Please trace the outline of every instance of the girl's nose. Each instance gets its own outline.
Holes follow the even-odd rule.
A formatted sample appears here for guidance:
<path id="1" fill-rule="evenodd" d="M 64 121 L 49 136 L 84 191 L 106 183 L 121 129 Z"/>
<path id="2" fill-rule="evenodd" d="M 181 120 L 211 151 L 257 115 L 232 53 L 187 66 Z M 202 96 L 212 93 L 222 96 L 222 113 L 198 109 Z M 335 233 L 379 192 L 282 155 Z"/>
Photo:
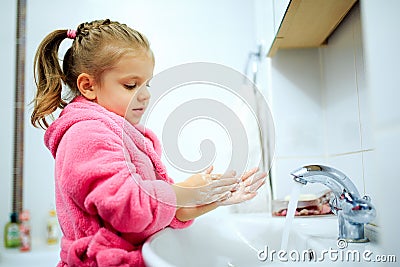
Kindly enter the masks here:
<path id="1" fill-rule="evenodd" d="M 149 100 L 150 96 L 151 96 L 148 89 L 147 90 L 147 86 L 144 86 L 140 88 L 137 94 L 137 98 L 139 102 L 141 102 Z"/>

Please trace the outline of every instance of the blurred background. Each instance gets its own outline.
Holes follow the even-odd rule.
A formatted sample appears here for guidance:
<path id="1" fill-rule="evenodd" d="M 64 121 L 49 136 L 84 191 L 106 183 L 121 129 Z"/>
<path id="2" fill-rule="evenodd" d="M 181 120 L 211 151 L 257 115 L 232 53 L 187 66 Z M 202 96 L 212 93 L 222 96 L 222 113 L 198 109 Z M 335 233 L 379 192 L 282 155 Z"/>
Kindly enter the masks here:
<path id="1" fill-rule="evenodd" d="M 156 59 L 155 74 L 176 65 L 192 62 L 209 62 L 222 64 L 252 77 L 253 60 L 257 60 L 257 85 L 272 111 L 275 128 L 275 152 L 272 156 L 271 182 L 264 186 L 260 195 L 251 203 L 235 209 L 223 209 L 216 211 L 216 217 L 231 212 L 270 212 L 271 200 L 283 198 L 290 193 L 292 180 L 289 173 L 300 166 L 312 164 L 324 164 L 337 168 L 349 176 L 363 195 L 369 195 L 377 207 L 378 216 L 375 222 L 381 227 L 383 244 L 388 249 L 399 252 L 398 244 L 393 236 L 399 236 L 394 200 L 399 186 L 399 175 L 397 171 L 400 129 L 400 113 L 398 104 L 400 79 L 398 64 L 400 60 L 398 45 L 400 38 L 397 32 L 399 3 L 395 0 L 380 1 L 376 0 L 358 1 L 322 47 L 278 50 L 273 57 L 266 57 L 279 29 L 289 1 L 261 0 L 225 0 L 181 1 L 175 0 L 131 1 L 77 0 L 63 1 L 38 0 L 27 2 L 25 82 L 24 184 L 24 207 L 31 212 L 32 238 L 40 243 L 46 231 L 45 226 L 48 211 L 54 206 L 54 160 L 43 142 L 44 131 L 30 126 L 31 101 L 35 91 L 33 75 L 33 58 L 39 43 L 47 34 L 56 29 L 75 29 L 81 22 L 107 18 L 125 23 L 145 34 L 149 39 Z M 2 18 L 0 60 L 0 71 L 2 86 L 0 102 L 0 148 L 0 223 L 2 227 L 8 222 L 11 208 L 15 81 L 15 60 L 16 0 L 8 0 L 1 3 L 0 14 Z M 251 160 L 258 161 L 262 150 L 257 142 L 249 142 Z M 220 157 L 229 158 L 229 142 L 215 141 L 223 146 L 217 149 L 228 152 Z M 325 188 L 317 185 L 311 185 L 302 190 L 314 194 Z M 182 154 L 190 155 L 194 148 L 188 145 L 182 147 Z M 224 160 L 216 163 L 216 170 L 222 170 L 225 164 Z M 166 163 L 174 178 L 181 175 Z M 70 45 L 68 40 L 63 43 L 60 54 Z M 217 140 L 223 140 L 224 133 L 219 134 L 216 128 Z M 191 130 L 189 140 L 198 140 Z M 252 54 L 258 54 L 257 58 L 250 59 Z M 257 133 L 249 129 L 249 135 Z"/>

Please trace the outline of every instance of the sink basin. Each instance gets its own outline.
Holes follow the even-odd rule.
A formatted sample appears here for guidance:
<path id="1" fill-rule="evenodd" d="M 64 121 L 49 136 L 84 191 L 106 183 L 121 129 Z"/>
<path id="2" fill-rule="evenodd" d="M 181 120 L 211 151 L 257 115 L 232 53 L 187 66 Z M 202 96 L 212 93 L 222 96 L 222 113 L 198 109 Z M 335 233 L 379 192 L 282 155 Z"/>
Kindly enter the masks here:
<path id="1" fill-rule="evenodd" d="M 215 266 L 220 266 L 234 267 L 243 266 L 247 267 L 272 265 L 276 266 L 285 265 L 292 262 L 283 262 L 279 260 L 277 253 L 280 249 L 282 235 L 286 219 L 282 217 L 272 217 L 267 214 L 233 214 L 221 218 L 210 216 L 199 217 L 189 228 L 179 230 L 168 228 L 164 229 L 147 240 L 143 247 L 143 255 L 146 265 L 150 267 L 157 267 L 188 266 L 192 267 Z M 337 246 L 337 218 L 333 216 L 319 217 L 295 218 L 291 230 L 288 245 L 286 258 L 289 258 L 288 254 L 293 250 L 303 253 L 313 250 L 317 260 L 322 250 L 332 249 L 339 250 Z M 377 249 L 374 244 L 368 243 L 366 244 L 349 244 L 349 248 L 358 250 Z M 311 264 L 322 264 L 317 261 L 309 261 L 309 255 L 305 253 L 307 261 L 295 262 L 296 266 L 307 266 Z M 328 255 L 324 261 L 324 265 L 333 263 L 337 266 L 338 262 L 329 261 Z M 356 262 L 348 263 L 342 263 L 352 267 Z M 272 256 L 276 258 L 271 259 L 271 250 L 277 251 Z"/>
<path id="2" fill-rule="evenodd" d="M 272 217 L 266 214 L 233 214 L 223 218 L 213 217 L 199 217 L 190 228 L 178 230 L 168 228 L 155 235 L 146 242 L 143 248 L 143 255 L 148 266 L 194 266 L 258 266 L 265 265 L 265 262 L 261 261 L 258 254 L 268 246 L 268 250 L 280 250 L 281 241 L 284 225 L 284 218 L 280 217 Z M 301 233 L 299 226 L 303 230 L 312 230 L 307 228 L 307 223 L 302 219 L 298 220 L 297 217 L 294 221 L 288 245 L 288 250 L 294 249 L 303 250 L 307 250 L 307 240 Z M 334 223 L 337 221 L 330 220 Z"/>

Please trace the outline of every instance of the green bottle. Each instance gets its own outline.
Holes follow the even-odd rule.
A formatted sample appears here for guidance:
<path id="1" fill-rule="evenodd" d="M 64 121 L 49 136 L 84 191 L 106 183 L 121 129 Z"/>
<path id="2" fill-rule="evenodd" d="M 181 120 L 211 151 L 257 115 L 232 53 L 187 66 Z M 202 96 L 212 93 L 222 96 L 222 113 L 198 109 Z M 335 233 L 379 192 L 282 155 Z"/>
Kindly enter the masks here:
<path id="1" fill-rule="evenodd" d="M 16 213 L 11 213 L 10 218 L 11 221 L 6 224 L 4 232 L 4 246 L 7 248 L 16 248 L 20 246 L 20 235 L 19 226 L 17 218 L 18 218 L 18 214 Z"/>

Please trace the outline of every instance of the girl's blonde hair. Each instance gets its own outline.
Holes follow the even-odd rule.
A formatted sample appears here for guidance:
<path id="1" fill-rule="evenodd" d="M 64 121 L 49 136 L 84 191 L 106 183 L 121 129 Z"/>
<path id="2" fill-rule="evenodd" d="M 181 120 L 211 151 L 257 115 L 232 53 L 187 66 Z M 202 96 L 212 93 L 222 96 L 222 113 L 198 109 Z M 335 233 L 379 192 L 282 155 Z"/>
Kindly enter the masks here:
<path id="1" fill-rule="evenodd" d="M 80 94 L 77 84 L 77 78 L 82 73 L 86 73 L 92 75 L 96 82 L 100 83 L 102 74 L 107 70 L 113 67 L 120 58 L 125 54 L 129 52 L 139 53 L 148 52 L 154 61 L 149 43 L 146 37 L 137 31 L 123 24 L 107 19 L 83 23 L 78 26 L 74 40 L 71 46 L 67 51 L 64 57 L 62 67 L 60 65 L 58 55 L 59 46 L 64 39 L 71 37 L 68 30 L 56 30 L 45 37 L 39 46 L 34 59 L 34 73 L 37 90 L 35 98 L 33 99 L 34 107 L 31 117 L 31 122 L 33 126 L 45 129 L 49 126 L 45 118 L 50 115 L 59 108 L 63 109 L 72 98 Z M 71 89 L 66 100 L 62 95 L 62 83 L 66 84 Z"/>

